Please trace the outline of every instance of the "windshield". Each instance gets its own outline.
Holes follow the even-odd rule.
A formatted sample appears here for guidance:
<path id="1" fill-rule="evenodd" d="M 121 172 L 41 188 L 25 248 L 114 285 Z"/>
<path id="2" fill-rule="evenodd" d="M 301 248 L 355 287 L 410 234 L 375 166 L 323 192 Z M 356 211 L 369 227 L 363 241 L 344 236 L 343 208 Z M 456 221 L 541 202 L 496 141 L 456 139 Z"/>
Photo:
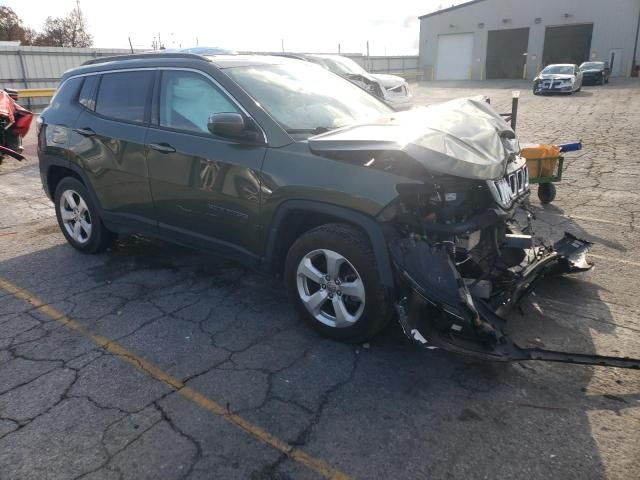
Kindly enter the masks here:
<path id="1" fill-rule="evenodd" d="M 602 62 L 586 62 L 582 64 L 579 66 L 580 70 L 596 69 L 600 69 L 604 68 L 604 63 Z"/>
<path id="2" fill-rule="evenodd" d="M 544 74 L 570 74 L 568 75 L 574 74 L 574 67 L 570 65 L 569 66 L 565 65 L 550 65 L 543 69 L 541 73 Z"/>
<path id="3" fill-rule="evenodd" d="M 354 61 L 345 57 L 334 56 L 330 57 L 319 57 L 331 72 L 341 75 L 359 75 L 366 74 L 366 71 Z"/>
<path id="4" fill-rule="evenodd" d="M 312 64 L 303 62 L 293 62 L 289 64 L 275 65 L 259 65 L 228 68 L 224 70 L 249 94 L 289 133 L 317 133 L 359 122 L 366 121 L 393 113 L 391 109 L 371 95 L 348 81 L 324 69 Z"/>

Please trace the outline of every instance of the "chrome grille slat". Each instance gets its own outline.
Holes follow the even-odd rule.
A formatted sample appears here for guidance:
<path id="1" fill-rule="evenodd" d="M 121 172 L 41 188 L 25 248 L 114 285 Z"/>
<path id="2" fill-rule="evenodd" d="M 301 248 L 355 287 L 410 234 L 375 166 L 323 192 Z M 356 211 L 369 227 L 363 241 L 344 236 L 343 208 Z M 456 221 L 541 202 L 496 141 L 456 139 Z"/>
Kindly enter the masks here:
<path id="1" fill-rule="evenodd" d="M 489 188 L 494 198 L 498 204 L 504 208 L 510 208 L 515 200 L 527 192 L 529 188 L 529 179 L 527 167 L 525 164 L 523 167 L 507 175 L 502 179 L 495 181 L 488 181 Z"/>

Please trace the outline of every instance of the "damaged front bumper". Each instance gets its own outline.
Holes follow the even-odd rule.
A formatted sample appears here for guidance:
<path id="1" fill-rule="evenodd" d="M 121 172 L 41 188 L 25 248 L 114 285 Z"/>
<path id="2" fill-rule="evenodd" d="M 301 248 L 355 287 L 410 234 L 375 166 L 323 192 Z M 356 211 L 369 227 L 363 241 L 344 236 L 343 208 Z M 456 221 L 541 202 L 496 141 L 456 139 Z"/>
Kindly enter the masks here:
<path id="1" fill-rule="evenodd" d="M 451 242 L 430 242 L 425 238 L 415 235 L 392 242 L 389 249 L 400 280 L 402 293 L 396 305 L 398 317 L 405 334 L 421 346 L 429 349 L 440 348 L 457 353 L 494 361 L 514 361 L 537 360 L 631 368 L 640 368 L 640 359 L 621 358 L 551 351 L 538 348 L 521 348 L 505 334 L 506 315 L 539 281 L 550 275 L 588 271 L 593 266 L 586 260 L 590 243 L 567 234 L 552 246 L 528 246 L 527 242 L 531 237 L 524 235 L 505 235 L 501 242 L 505 249 L 523 250 L 524 255 L 519 265 L 508 268 L 496 268 L 484 278 L 462 278 Z"/>

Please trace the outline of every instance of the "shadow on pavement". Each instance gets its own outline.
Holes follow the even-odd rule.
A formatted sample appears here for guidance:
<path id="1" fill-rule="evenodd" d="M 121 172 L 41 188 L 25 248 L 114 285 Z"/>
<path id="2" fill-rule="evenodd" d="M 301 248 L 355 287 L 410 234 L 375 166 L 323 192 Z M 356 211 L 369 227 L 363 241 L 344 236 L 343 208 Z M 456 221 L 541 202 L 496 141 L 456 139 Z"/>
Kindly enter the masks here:
<path id="1" fill-rule="evenodd" d="M 86 256 L 63 244 L 0 263 L 0 275 L 90 327 L 115 331 L 104 323 L 136 322 L 135 313 L 128 313 L 128 304 L 150 302 L 170 317 L 199 325 L 202 332 L 212 337 L 199 348 L 221 348 L 229 353 L 229 359 L 270 346 L 273 350 L 263 364 L 246 368 L 270 372 L 268 398 L 280 402 L 278 411 L 267 413 L 264 405 L 243 410 L 259 424 L 282 428 L 294 411 L 312 419 L 312 429 L 286 439 L 304 444 L 355 476 L 366 478 L 414 478 L 428 475 L 434 478 L 603 478 L 605 474 L 589 418 L 589 410 L 616 410 L 627 406 L 627 401 L 586 394 L 593 376 L 593 368 L 536 363 L 520 364 L 488 364 L 441 352 L 420 350 L 406 339 L 395 322 L 369 345 L 344 345 L 324 339 L 307 330 L 295 317 L 278 281 L 249 272 L 229 262 L 166 243 L 135 236 L 121 239 L 113 250 L 100 256 Z M 536 290 L 537 296 L 523 305 L 525 316 L 515 313 L 512 321 L 523 341 L 549 348 L 594 350 L 591 331 L 610 334 L 615 327 L 607 305 L 599 300 L 599 287 L 579 277 L 548 280 Z M 145 347 L 162 353 L 157 362 L 175 363 L 172 350 L 184 340 L 170 330 L 161 336 L 143 335 L 141 329 L 129 335 L 142 335 L 134 352 L 146 358 Z M 232 397 L 252 396 L 252 384 L 234 381 Z M 598 316 L 576 321 L 585 298 Z M 90 309 L 92 301 L 107 303 L 107 307 Z M 225 405 L 224 387 L 215 400 Z M 270 363 L 286 367 L 270 370 Z M 119 378 L 104 378 L 117 384 Z M 120 299 L 110 304 L 109 297 Z"/>

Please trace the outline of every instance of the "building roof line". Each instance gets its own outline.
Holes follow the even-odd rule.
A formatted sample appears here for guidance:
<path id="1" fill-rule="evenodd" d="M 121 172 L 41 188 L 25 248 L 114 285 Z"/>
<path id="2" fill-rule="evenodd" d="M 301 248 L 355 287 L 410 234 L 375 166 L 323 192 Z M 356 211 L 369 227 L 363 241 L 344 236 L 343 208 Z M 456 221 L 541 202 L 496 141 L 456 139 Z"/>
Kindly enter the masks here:
<path id="1" fill-rule="evenodd" d="M 420 19 L 438 15 L 444 13 L 464 7 L 477 3 L 481 2 L 486 0 L 473 0 L 468 2 L 456 5 L 446 8 L 429 13 L 423 15 L 418 17 Z"/>

